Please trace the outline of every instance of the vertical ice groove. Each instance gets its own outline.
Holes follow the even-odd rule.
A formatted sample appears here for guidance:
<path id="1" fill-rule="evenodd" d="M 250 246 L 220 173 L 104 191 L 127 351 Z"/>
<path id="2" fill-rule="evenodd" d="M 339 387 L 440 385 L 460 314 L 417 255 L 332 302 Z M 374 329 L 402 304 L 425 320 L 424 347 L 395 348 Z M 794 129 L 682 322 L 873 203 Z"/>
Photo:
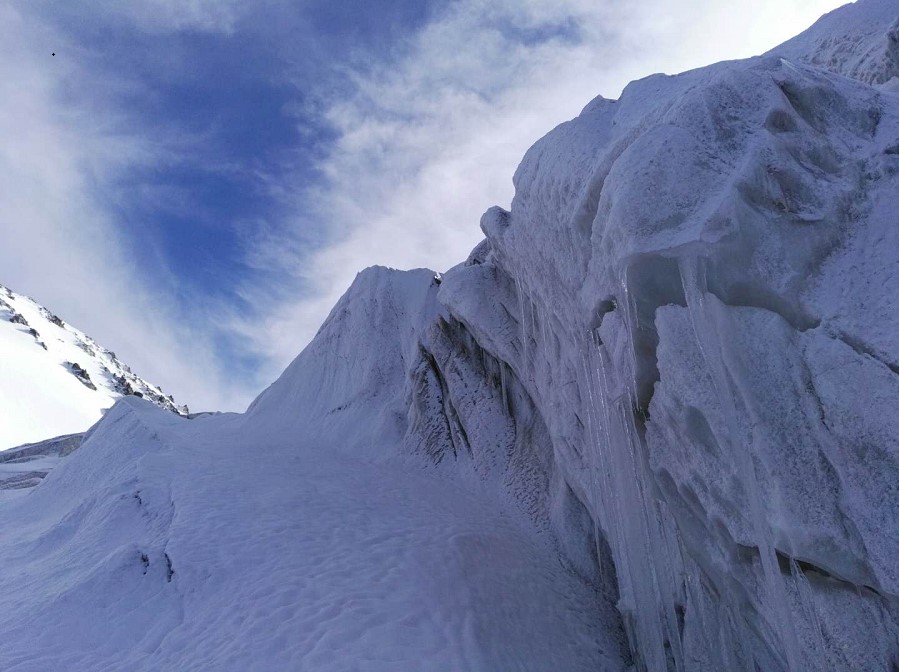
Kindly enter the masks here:
<path id="1" fill-rule="evenodd" d="M 527 380 L 528 376 L 528 339 L 525 316 L 524 295 L 520 279 L 515 278 L 520 317 L 520 337 L 522 345 L 522 351 L 523 355 L 520 372 L 522 380 Z"/>
<path id="2" fill-rule="evenodd" d="M 822 657 L 826 649 L 823 634 L 818 615 L 818 611 L 814 601 L 812 590 L 804 571 L 800 568 L 795 558 L 790 557 L 790 564 L 791 575 L 796 586 L 797 598 L 801 607 L 805 610 L 807 619 L 812 628 L 812 635 L 814 642 L 814 648 L 810 653 L 817 653 Z M 823 669 L 826 660 L 817 660 L 814 669 Z"/>
<path id="3" fill-rule="evenodd" d="M 600 479 L 605 470 L 599 466 L 602 459 L 602 452 L 595 440 L 599 435 L 593 398 L 593 391 L 585 377 L 589 399 L 587 417 L 587 433 L 593 442 L 595 449 L 584 451 L 586 469 L 590 472 L 589 477 L 594 512 L 609 510 L 609 503 L 606 497 L 608 493 L 607 489 L 599 484 Z M 591 516 L 593 520 L 593 530 L 597 556 L 602 571 L 605 567 L 601 561 L 602 551 L 600 540 L 600 517 L 595 513 Z M 586 360 L 586 354 L 582 353 L 582 362 L 584 373 L 588 373 L 588 366 Z M 605 582 L 609 577 L 601 575 L 601 581 Z"/>
<path id="4" fill-rule="evenodd" d="M 601 511 L 613 517 L 606 521 L 606 527 L 620 537 L 621 529 L 619 524 L 621 520 L 620 501 L 615 495 L 615 491 L 612 483 L 612 468 L 609 463 L 607 456 L 611 442 L 611 436 L 608 421 L 607 399 L 603 382 L 597 377 L 593 376 L 594 367 L 589 360 L 590 350 L 585 348 L 584 365 L 585 383 L 589 390 L 599 388 L 599 406 L 597 407 L 591 393 L 590 403 L 593 410 L 595 433 L 592 439 L 593 449 L 597 458 L 595 462 L 599 470 L 598 475 L 606 500 L 605 506 Z M 616 546 L 620 547 L 621 539 Z"/>
<path id="5" fill-rule="evenodd" d="M 546 336 L 546 313 L 541 307 L 540 311 L 541 339 L 543 343 L 544 351 L 546 351 L 546 345 L 547 341 Z"/>
<path id="6" fill-rule="evenodd" d="M 506 414 L 510 413 L 508 398 L 505 363 L 500 359 L 498 363 L 500 370 L 501 390 L 502 394 L 503 408 Z"/>
<path id="7" fill-rule="evenodd" d="M 530 313 L 531 321 L 531 328 L 530 332 L 536 340 L 535 306 L 535 303 L 532 296 L 529 292 L 528 297 L 528 305 Z"/>
<path id="8" fill-rule="evenodd" d="M 594 468 L 599 467 L 598 473 L 601 490 L 605 495 L 596 516 L 605 518 L 605 529 L 613 534 L 609 540 L 618 574 L 620 606 L 624 605 L 636 614 L 637 610 L 635 590 L 639 577 L 634 577 L 635 563 L 630 562 L 630 547 L 625 534 L 627 528 L 623 509 L 623 496 L 619 486 L 621 474 L 613 463 L 615 451 L 610 424 L 609 396 L 607 385 L 594 375 L 596 368 L 590 360 L 593 350 L 586 344 L 586 338 L 580 342 L 584 372 L 584 386 L 588 394 L 588 418 L 592 417 L 592 435 L 587 436 L 593 446 L 587 446 L 585 452 L 595 453 Z M 642 645 L 642 638 L 628 628 L 628 636 L 633 650 Z M 597 410 L 601 411 L 601 420 L 596 417 Z M 599 394 L 594 393 L 598 386 Z"/>
<path id="9" fill-rule="evenodd" d="M 780 635 L 786 665 L 791 672 L 802 672 L 805 668 L 786 596 L 786 586 L 777 561 L 775 549 L 771 541 L 752 459 L 747 438 L 742 436 L 733 397 L 734 391 L 729 381 L 724 335 L 720 333 L 723 320 L 715 305 L 707 302 L 706 270 L 703 258 L 696 254 L 679 258 L 680 273 L 687 305 L 695 337 L 721 405 L 727 429 L 726 443 L 732 444 L 728 453 L 732 456 L 749 500 L 751 520 L 762 566 L 767 596 L 774 608 L 774 616 Z"/>
<path id="10" fill-rule="evenodd" d="M 683 653 L 679 633 L 673 590 L 675 583 L 673 575 L 667 576 L 664 582 L 660 578 L 670 570 L 668 557 L 663 553 L 664 543 L 663 520 L 648 482 L 650 470 L 645 458 L 646 453 L 642 438 L 637 430 L 638 390 L 637 378 L 638 366 L 638 356 L 634 337 L 641 327 L 633 293 L 629 287 L 628 266 L 624 266 L 619 279 L 626 327 L 624 331 L 627 341 L 627 350 L 630 354 L 627 396 L 620 398 L 620 403 L 627 403 L 621 409 L 622 422 L 627 434 L 626 444 L 629 450 L 631 467 L 639 498 L 643 527 L 643 541 L 646 554 L 650 558 L 647 577 L 651 582 L 659 630 L 664 633 L 669 646 L 675 669 L 683 669 Z"/>
<path id="11" fill-rule="evenodd" d="M 593 499 L 605 523 L 604 528 L 613 534 L 609 540 L 618 573 L 621 607 L 632 613 L 630 637 L 641 667 L 652 672 L 669 670 L 669 655 L 675 670 L 685 669 L 673 596 L 667 589 L 674 585 L 674 577 L 666 574 L 664 582 L 659 574 L 666 570 L 668 541 L 661 514 L 646 482 L 647 465 L 643 461 L 642 439 L 637 431 L 634 413 L 636 395 L 633 389 L 621 391 L 611 389 L 604 361 L 604 348 L 591 330 L 577 337 L 581 353 L 585 394 L 588 445 L 584 451 L 590 458 L 589 469 L 598 476 L 592 481 L 602 494 L 594 492 Z M 622 378 L 635 386 L 633 370 L 624 372 Z"/>
<path id="12" fill-rule="evenodd" d="M 634 340 L 634 336 L 640 328 L 639 320 L 634 297 L 630 291 L 628 277 L 629 267 L 625 264 L 619 278 L 620 293 L 624 300 L 620 303 L 623 307 L 626 326 L 625 332 L 628 339 L 628 351 L 630 355 L 630 381 L 634 399 L 637 399 L 637 355 Z"/>
<path id="13" fill-rule="evenodd" d="M 735 639 L 734 635 L 736 629 L 733 616 L 728 609 L 719 619 L 718 636 L 721 643 L 720 650 L 724 653 L 721 662 L 723 666 L 721 669 L 738 669 L 739 662 L 735 656 Z"/>
<path id="14" fill-rule="evenodd" d="M 637 565 L 630 561 L 630 546 L 625 536 L 626 530 L 622 508 L 622 494 L 612 481 L 617 474 L 613 465 L 608 470 L 600 469 L 598 474 L 605 503 L 594 494 L 595 515 L 605 520 L 605 528 L 614 535 L 609 541 L 617 571 L 619 583 L 619 609 L 631 614 L 631 628 L 626 629 L 631 650 L 639 651 L 644 638 L 634 631 L 642 628 L 636 594 L 634 588 L 640 578 L 633 575 Z M 591 372 L 590 358 L 591 352 L 583 335 L 579 333 L 576 338 L 581 361 L 582 386 L 586 394 L 586 425 L 584 454 L 591 455 L 594 468 L 602 459 L 604 446 L 610 449 L 610 457 L 614 454 L 614 445 L 610 442 L 603 443 L 598 440 L 599 434 L 595 415 L 597 404 L 594 395 L 594 379 Z M 603 423 L 607 420 L 609 416 L 603 416 Z M 601 400 L 604 393 L 600 391 Z"/>

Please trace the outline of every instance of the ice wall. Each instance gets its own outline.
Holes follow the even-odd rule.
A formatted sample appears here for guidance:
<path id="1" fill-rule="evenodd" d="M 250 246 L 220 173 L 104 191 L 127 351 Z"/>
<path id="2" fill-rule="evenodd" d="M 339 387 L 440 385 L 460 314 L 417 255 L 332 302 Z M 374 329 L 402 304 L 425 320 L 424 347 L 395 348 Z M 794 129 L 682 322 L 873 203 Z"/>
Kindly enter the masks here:
<path id="1" fill-rule="evenodd" d="M 384 424 L 413 453 L 505 488 L 537 522 L 552 530 L 566 562 L 617 604 L 638 670 L 890 670 L 899 666 L 899 195 L 899 99 L 890 86 L 896 62 L 896 3 L 864 0 L 826 17 L 810 31 L 764 57 L 717 65 L 676 76 L 653 76 L 629 85 L 619 101 L 596 99 L 574 120 L 556 128 L 529 151 L 515 175 L 516 196 L 509 212 L 493 207 L 481 221 L 486 238 L 466 261 L 438 278 L 377 270 L 360 279 L 295 367 L 250 412 L 280 403 L 324 412 L 344 449 L 367 450 L 367 439 L 347 440 L 344 421 L 360 403 L 381 399 Z M 316 427 L 320 422 L 303 410 L 297 426 Z"/>
<path id="2" fill-rule="evenodd" d="M 507 364 L 547 423 L 554 463 L 597 520 L 613 553 L 623 614 L 640 669 L 668 669 L 889 669 L 897 660 L 897 573 L 899 569 L 899 428 L 894 419 L 899 403 L 899 314 L 894 288 L 899 287 L 898 100 L 865 85 L 774 56 L 670 77 L 652 77 L 629 86 L 619 102 L 596 101 L 577 119 L 553 131 L 529 152 L 515 176 L 517 192 L 511 211 L 490 210 L 481 222 L 488 241 L 482 262 L 447 273 L 439 297 L 485 348 Z M 514 353 L 497 341 L 511 330 Z"/>
<path id="3" fill-rule="evenodd" d="M 447 273 L 439 297 L 484 347 L 508 364 L 547 424 L 556 467 L 587 505 L 608 541 L 617 572 L 620 607 L 641 669 L 889 669 L 897 660 L 897 573 L 899 569 L 899 428 L 894 419 L 899 403 L 899 319 L 894 288 L 899 287 L 897 150 L 899 106 L 894 96 L 826 72 L 771 56 L 670 77 L 655 76 L 630 85 L 619 102 L 596 100 L 580 117 L 550 133 L 529 152 L 516 175 L 516 196 L 510 212 L 490 210 L 481 222 L 488 241 L 482 262 Z M 514 353 L 496 341 L 511 330 Z"/>

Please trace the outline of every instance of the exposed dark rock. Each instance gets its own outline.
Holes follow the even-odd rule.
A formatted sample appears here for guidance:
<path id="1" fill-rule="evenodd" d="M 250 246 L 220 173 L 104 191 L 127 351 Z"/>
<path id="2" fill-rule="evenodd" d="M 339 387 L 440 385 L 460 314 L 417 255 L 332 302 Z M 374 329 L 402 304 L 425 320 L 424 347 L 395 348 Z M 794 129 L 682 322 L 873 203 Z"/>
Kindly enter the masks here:
<path id="1" fill-rule="evenodd" d="M 72 374 L 76 376 L 81 383 L 93 390 L 98 389 L 91 379 L 89 373 L 82 367 L 79 364 L 71 362 L 66 362 L 65 364 Z"/>
<path id="2" fill-rule="evenodd" d="M 41 314 L 49 321 L 60 328 L 64 328 L 65 324 L 63 320 L 45 308 L 41 308 Z"/>

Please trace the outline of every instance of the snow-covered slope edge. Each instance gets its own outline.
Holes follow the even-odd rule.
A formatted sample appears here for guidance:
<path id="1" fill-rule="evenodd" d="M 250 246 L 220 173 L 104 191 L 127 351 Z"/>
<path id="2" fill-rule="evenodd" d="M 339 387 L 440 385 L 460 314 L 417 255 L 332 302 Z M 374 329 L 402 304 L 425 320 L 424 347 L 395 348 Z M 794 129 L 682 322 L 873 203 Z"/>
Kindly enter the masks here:
<path id="1" fill-rule="evenodd" d="M 103 411 L 124 395 L 142 396 L 162 408 L 183 415 L 187 415 L 187 406 L 177 406 L 171 396 L 136 375 L 111 352 L 31 299 L 0 285 L 0 427 L 0 450 L 68 433 L 84 431 L 100 418 Z"/>
<path id="2" fill-rule="evenodd" d="M 0 501 L 25 495 L 28 489 L 37 485 L 57 465 L 58 461 L 79 448 L 84 434 L 74 434 L 56 437 L 40 442 L 25 445 L 0 452 Z"/>

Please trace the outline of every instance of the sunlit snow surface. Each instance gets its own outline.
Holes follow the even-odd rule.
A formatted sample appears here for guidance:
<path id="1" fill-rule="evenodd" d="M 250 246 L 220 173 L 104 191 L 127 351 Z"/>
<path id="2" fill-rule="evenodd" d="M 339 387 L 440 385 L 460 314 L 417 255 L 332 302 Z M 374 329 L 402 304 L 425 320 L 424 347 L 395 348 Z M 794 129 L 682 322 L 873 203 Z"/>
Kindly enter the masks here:
<path id="1" fill-rule="evenodd" d="M 892 670 L 899 664 L 899 100 L 892 74 L 899 63 L 899 5 L 885 0 L 859 0 L 767 56 L 633 82 L 618 101 L 599 99 L 534 145 L 516 172 L 512 210 L 490 209 L 480 222 L 486 237 L 466 261 L 443 274 L 373 268 L 361 273 L 310 344 L 243 416 L 204 416 L 188 422 L 130 398 L 115 405 L 84 443 L 35 488 L 0 504 L 0 669 L 357 669 L 746 671 Z"/>
<path id="2" fill-rule="evenodd" d="M 60 435 L 87 430 L 121 395 L 137 393 L 174 412 L 187 414 L 187 407 L 179 407 L 157 387 L 139 378 L 111 352 L 31 299 L 0 285 L 0 451 L 29 442 L 39 441 Z"/>

